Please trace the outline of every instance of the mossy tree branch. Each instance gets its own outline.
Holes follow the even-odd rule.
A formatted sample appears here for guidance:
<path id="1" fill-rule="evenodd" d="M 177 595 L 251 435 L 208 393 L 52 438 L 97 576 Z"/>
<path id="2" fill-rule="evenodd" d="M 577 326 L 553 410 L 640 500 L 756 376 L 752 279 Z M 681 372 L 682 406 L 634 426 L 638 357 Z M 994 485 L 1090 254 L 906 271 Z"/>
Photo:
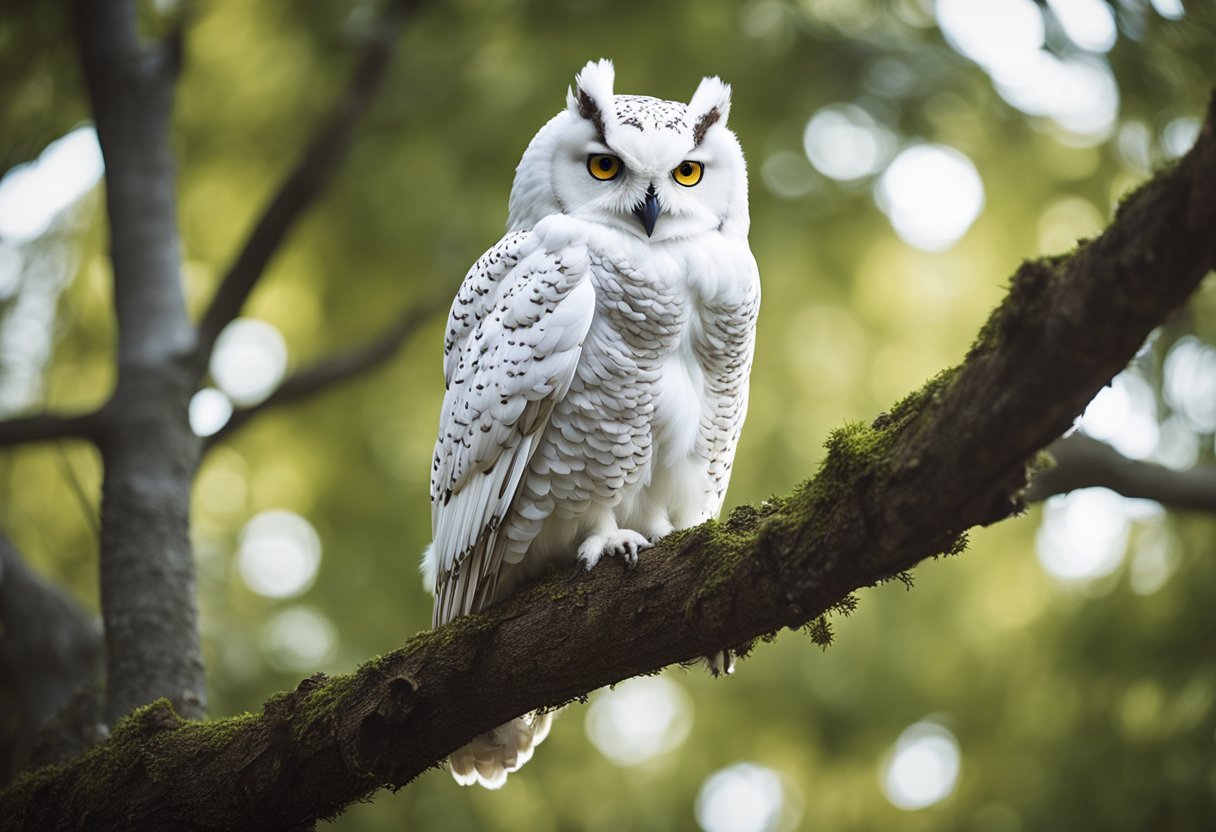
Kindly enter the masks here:
<path id="1" fill-rule="evenodd" d="M 473 736 L 530 709 L 567 702 L 604 685 L 730 647 L 745 649 L 754 639 L 787 627 L 813 626 L 824 612 L 850 604 L 852 591 L 896 576 L 925 558 L 960 550 L 965 530 L 1018 513 L 1030 458 L 1063 432 L 1097 391 L 1124 367 L 1148 333 L 1191 293 L 1216 260 L 1216 121 L 1211 110 L 1196 146 L 1175 168 L 1161 173 L 1123 205 L 1110 229 L 1069 256 L 1024 264 L 962 365 L 943 373 L 869 426 L 857 424 L 833 433 L 819 474 L 787 495 L 664 539 L 631 573 L 611 559 L 588 573 L 567 569 L 525 589 L 497 607 L 413 637 L 401 648 L 341 678 L 314 677 L 267 702 L 262 712 L 209 723 L 183 722 L 165 702 L 144 707 L 116 727 L 113 738 L 67 765 L 31 773 L 4 794 L 0 816 L 16 828 L 262 829 L 306 827 L 382 787 L 404 785 Z"/>

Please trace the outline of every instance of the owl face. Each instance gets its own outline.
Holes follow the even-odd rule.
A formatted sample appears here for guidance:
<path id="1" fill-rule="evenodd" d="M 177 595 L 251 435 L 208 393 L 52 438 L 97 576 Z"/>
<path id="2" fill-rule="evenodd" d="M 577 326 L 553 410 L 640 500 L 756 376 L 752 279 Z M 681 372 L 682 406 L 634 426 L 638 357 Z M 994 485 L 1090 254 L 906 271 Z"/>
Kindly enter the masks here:
<path id="1" fill-rule="evenodd" d="M 726 126 L 731 89 L 717 78 L 704 78 L 689 104 L 641 96 L 613 94 L 613 68 L 609 61 L 590 62 L 578 75 L 566 109 L 551 120 L 532 141 L 519 164 L 511 197 L 509 230 L 529 229 L 545 216 L 560 212 L 652 242 L 690 237 L 710 232 L 747 234 L 748 220 L 745 162 L 736 137 Z"/>

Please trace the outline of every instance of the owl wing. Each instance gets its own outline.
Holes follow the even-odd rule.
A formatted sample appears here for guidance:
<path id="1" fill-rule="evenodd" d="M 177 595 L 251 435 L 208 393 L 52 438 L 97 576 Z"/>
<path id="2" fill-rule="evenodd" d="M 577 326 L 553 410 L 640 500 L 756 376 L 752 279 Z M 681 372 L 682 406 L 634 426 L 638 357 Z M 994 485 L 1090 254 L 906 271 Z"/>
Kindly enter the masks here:
<path id="1" fill-rule="evenodd" d="M 438 625 L 485 607 L 493 598 L 508 529 L 501 528 L 554 406 L 568 392 L 594 312 L 595 299 L 585 247 L 572 244 L 557 252 L 547 251 L 530 231 L 510 234 L 484 255 L 467 274 L 451 310 L 445 345 L 445 378 L 447 383 L 432 468 L 432 557 L 436 566 L 434 624 Z"/>
<path id="2" fill-rule="evenodd" d="M 756 264 L 749 251 L 740 265 L 742 270 L 733 282 L 738 291 L 705 302 L 700 311 L 700 325 L 691 342 L 701 368 L 705 369 L 706 389 L 697 441 L 697 452 L 709 462 L 704 504 L 708 517 L 716 517 L 722 507 L 748 406 L 749 382 L 754 353 L 761 289 Z"/>

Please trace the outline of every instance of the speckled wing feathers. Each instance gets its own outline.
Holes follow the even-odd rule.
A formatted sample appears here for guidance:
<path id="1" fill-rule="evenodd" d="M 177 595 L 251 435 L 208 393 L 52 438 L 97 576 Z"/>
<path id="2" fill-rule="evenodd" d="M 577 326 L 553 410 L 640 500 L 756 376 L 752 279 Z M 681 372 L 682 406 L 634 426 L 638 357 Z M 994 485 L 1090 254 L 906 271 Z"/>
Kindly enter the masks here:
<path id="1" fill-rule="evenodd" d="M 707 304 L 701 319 L 702 323 L 699 336 L 693 340 L 693 349 L 702 365 L 710 369 L 705 375 L 705 399 L 696 444 L 696 453 L 708 461 L 707 502 L 714 516 L 721 510 L 746 413 L 748 400 L 748 385 L 755 344 L 754 332 L 759 309 L 760 291 L 758 280 L 752 278 L 742 299 L 732 304 Z"/>
<path id="2" fill-rule="evenodd" d="M 530 232 L 510 234 L 473 265 L 450 311 L 445 348 L 445 375 L 447 383 L 431 477 L 433 544 L 437 568 L 435 625 L 482 608 L 492 599 L 506 538 L 498 533 L 555 405 L 569 389 L 594 310 L 594 291 L 589 279 L 586 247 L 574 245 L 554 254 L 545 250 Z"/>

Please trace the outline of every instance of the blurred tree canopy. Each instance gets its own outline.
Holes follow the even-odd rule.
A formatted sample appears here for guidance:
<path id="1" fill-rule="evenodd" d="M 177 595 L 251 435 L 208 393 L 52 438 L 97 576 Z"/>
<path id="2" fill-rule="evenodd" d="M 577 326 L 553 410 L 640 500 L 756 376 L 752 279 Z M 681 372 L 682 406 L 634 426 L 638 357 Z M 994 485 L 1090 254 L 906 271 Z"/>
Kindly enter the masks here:
<path id="1" fill-rule="evenodd" d="M 213 363 L 220 411 L 263 363 L 272 377 L 364 341 L 412 306 L 450 297 L 469 264 L 500 236 L 514 166 L 532 134 L 561 106 L 575 71 L 593 57 L 615 60 L 618 91 L 687 100 L 702 75 L 721 74 L 735 89 L 730 121 L 751 163 L 752 240 L 765 290 L 750 408 L 726 508 L 784 492 L 815 469 L 829 430 L 875 414 L 962 356 L 1021 258 L 1063 253 L 1104 226 L 1122 195 L 1189 146 L 1216 75 L 1216 6 L 1197 0 L 984 0 L 772 0 L 639 3 L 462 0 L 424 6 L 409 20 L 386 80 L 335 179 L 273 261 L 243 314 L 257 320 L 227 386 Z M 835 646 L 822 652 L 806 637 L 787 632 L 724 681 L 678 669 L 602 692 L 560 716 L 542 752 L 499 793 L 460 789 L 438 772 L 337 819 L 338 829 L 779 829 L 1209 829 L 1216 818 L 1216 560 L 1213 516 L 1093 491 L 1055 498 L 1026 518 L 974 534 L 967 556 L 918 569 L 913 592 L 896 583 L 863 594 L 856 615 L 834 621 Z M 428 468 L 442 389 L 438 314 L 386 365 L 314 401 L 269 412 L 207 453 L 191 504 L 211 713 L 238 714 L 316 670 L 343 672 L 430 624 L 430 603 L 416 568 L 429 534 Z M 378 10 L 356 1 L 157 3 L 140 6 L 147 34 L 184 26 L 184 61 L 173 124 L 187 303 L 197 319 L 247 230 L 341 89 Z M 101 188 L 90 188 L 40 229 L 4 189 L 45 147 L 90 121 L 65 5 L 10 0 L 0 29 L 0 281 L 0 405 L 8 411 L 93 408 L 113 389 L 115 336 Z M 1127 455 L 1181 469 L 1216 464 L 1216 287 L 1210 278 L 1184 311 L 1161 327 L 1128 371 L 1096 400 L 1082 427 Z M 63 441 L 0 452 L 0 525 L 32 565 L 96 610 L 99 461 L 91 446 Z M 916 148 L 941 150 L 945 168 L 915 169 Z M 264 553 L 295 540 L 285 573 Z"/>

